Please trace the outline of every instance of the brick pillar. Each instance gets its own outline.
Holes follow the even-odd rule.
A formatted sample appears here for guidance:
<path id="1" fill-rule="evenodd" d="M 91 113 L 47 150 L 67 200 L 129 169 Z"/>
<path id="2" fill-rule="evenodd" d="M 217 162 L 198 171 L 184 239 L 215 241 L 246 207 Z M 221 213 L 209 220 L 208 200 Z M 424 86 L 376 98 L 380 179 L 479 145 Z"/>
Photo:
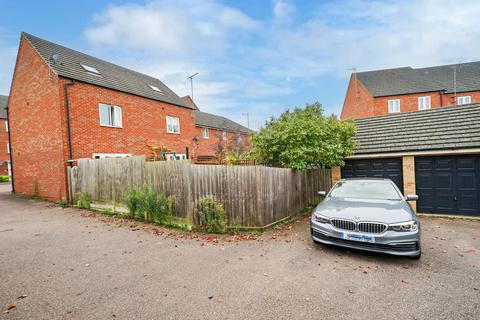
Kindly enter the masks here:
<path id="1" fill-rule="evenodd" d="M 331 174 L 332 186 L 339 180 L 341 179 L 341 168 L 337 166 L 338 167 L 332 167 L 331 170 Z"/>
<path id="2" fill-rule="evenodd" d="M 415 161 L 414 156 L 405 156 L 402 158 L 403 166 L 403 175 L 404 191 L 404 195 L 411 194 L 416 194 L 415 175 Z M 413 209 L 416 211 L 416 201 L 411 201 L 410 203 Z"/>

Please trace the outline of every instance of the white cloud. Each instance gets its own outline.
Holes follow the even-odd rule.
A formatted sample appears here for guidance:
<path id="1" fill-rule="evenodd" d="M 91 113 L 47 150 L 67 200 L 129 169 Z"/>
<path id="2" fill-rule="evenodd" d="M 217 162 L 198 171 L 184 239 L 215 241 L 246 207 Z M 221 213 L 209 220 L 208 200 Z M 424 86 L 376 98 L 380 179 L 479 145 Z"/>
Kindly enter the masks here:
<path id="1" fill-rule="evenodd" d="M 288 0 L 274 0 L 273 3 L 273 12 L 275 19 L 279 20 L 280 21 L 289 21 L 296 10 L 295 6 Z"/>
<path id="2" fill-rule="evenodd" d="M 253 31 L 261 26 L 258 22 L 237 9 L 223 5 L 213 0 L 205 0 L 201 2 L 190 0 L 155 0 L 142 5 L 111 5 L 104 12 L 95 16 L 93 25 L 86 30 L 86 37 L 91 43 L 99 46 L 106 45 L 119 45 L 140 48 L 148 50 L 161 50 L 170 53 L 188 55 L 202 53 L 214 54 L 223 53 L 228 47 L 228 37 L 236 32 Z"/>
<path id="3" fill-rule="evenodd" d="M 381 1 L 348 0 L 321 6 L 313 17 L 296 26 L 291 26 L 273 31 L 269 51 L 278 53 L 269 68 L 270 73 L 277 75 L 278 71 L 277 64 L 288 58 L 290 68 L 281 70 L 290 76 L 308 78 L 327 73 L 347 75 L 351 66 L 356 66 L 358 70 L 364 70 L 403 66 L 425 66 L 463 61 L 480 58 L 480 33 L 477 20 L 480 13 L 480 2 L 463 2 L 459 6 L 457 1 L 448 0 L 440 1 L 429 0 L 412 2 L 396 1 L 385 2 Z"/>
<path id="4" fill-rule="evenodd" d="M 187 76 L 195 72 L 200 72 L 194 83 L 195 99 L 204 111 L 231 114 L 233 119 L 242 119 L 240 110 L 251 110 L 251 122 L 259 124 L 270 114 L 278 114 L 283 106 L 282 97 L 296 94 L 303 89 L 319 87 L 318 78 L 329 76 L 346 79 L 354 65 L 358 71 L 404 66 L 427 66 L 463 61 L 480 60 L 480 29 L 477 21 L 480 14 L 480 1 L 463 1 L 460 6 L 455 0 L 429 0 L 408 2 L 401 0 L 384 1 L 350 0 L 320 2 L 312 12 L 301 12 L 293 0 L 271 0 L 272 19 L 266 18 L 260 22 L 238 9 L 224 4 L 217 0 L 154 0 L 141 5 L 113 5 L 95 16 L 91 26 L 85 31 L 86 37 L 96 50 L 109 52 L 107 56 L 134 69 L 158 77 L 180 95 L 190 94 L 190 88 Z M 338 92 L 338 105 L 343 101 L 344 92 Z M 302 105 L 307 101 L 299 100 L 295 105 Z M 322 102 L 324 97 L 314 97 Z"/>

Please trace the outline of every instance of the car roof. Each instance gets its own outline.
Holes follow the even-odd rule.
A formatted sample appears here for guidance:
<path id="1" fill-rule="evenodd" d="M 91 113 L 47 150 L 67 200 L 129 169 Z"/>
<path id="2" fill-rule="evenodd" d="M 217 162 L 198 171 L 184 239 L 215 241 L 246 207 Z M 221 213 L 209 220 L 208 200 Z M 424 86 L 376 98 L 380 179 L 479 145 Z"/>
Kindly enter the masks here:
<path id="1" fill-rule="evenodd" d="M 354 178 L 343 178 L 339 181 L 370 181 L 385 182 L 389 182 L 393 183 L 393 181 L 391 179 L 387 178 L 366 177 L 356 177 Z"/>

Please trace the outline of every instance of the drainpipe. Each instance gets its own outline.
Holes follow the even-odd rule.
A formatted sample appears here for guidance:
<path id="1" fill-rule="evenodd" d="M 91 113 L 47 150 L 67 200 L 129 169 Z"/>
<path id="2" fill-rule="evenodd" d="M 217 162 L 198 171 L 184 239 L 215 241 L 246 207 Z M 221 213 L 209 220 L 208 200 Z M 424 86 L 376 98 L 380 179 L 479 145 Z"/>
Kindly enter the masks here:
<path id="1" fill-rule="evenodd" d="M 8 103 L 8 100 L 7 102 L 7 107 L 6 109 L 7 113 L 7 117 L 8 135 L 8 140 L 10 152 L 9 154 L 10 162 L 11 183 L 12 185 L 12 192 L 15 193 L 14 180 L 14 172 L 12 156 L 13 151 L 11 141 L 11 129 L 9 121 L 10 119 Z"/>
<path id="2" fill-rule="evenodd" d="M 67 124 L 68 134 L 69 154 L 69 160 L 73 159 L 72 144 L 71 129 L 70 114 L 69 107 L 68 88 L 71 84 L 73 86 L 75 82 L 74 80 L 71 80 L 71 82 L 66 82 L 65 85 L 65 101 L 67 116 Z M 71 166 L 71 162 L 69 161 L 69 165 Z"/>

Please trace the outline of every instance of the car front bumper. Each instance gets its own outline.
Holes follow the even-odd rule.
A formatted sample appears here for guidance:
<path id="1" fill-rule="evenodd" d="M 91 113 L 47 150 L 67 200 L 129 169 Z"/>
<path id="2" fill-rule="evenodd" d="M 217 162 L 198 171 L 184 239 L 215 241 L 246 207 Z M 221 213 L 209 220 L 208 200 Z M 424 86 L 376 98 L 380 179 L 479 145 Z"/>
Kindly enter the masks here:
<path id="1" fill-rule="evenodd" d="M 350 231 L 340 230 L 329 224 L 324 224 L 311 220 L 311 231 L 312 239 L 316 242 L 331 245 L 341 246 L 347 248 L 363 250 L 401 256 L 415 257 L 420 255 L 421 250 L 420 245 L 420 234 L 419 230 L 412 232 L 403 232 L 387 231 L 381 234 L 371 235 L 375 237 L 375 243 L 368 243 L 342 239 L 340 234 Z"/>

